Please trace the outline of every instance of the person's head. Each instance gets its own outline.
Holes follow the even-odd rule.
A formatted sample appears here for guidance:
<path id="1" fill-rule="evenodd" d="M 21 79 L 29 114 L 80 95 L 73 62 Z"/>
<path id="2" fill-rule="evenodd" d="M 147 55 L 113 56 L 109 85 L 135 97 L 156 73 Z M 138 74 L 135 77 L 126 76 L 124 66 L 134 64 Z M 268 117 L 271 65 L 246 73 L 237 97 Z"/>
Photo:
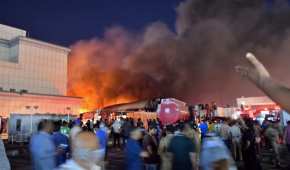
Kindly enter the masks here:
<path id="1" fill-rule="evenodd" d="M 103 159 L 104 154 L 104 150 L 103 149 L 99 149 L 100 147 L 98 138 L 93 134 L 95 133 L 82 131 L 83 132 L 79 132 L 72 141 L 72 156 L 73 160 L 77 162 L 79 165 L 85 169 L 89 169 L 94 165 Z"/>
<path id="2" fill-rule="evenodd" d="M 62 122 L 56 121 L 54 123 L 54 132 L 59 132 L 60 131 L 61 123 Z"/>
<path id="3" fill-rule="evenodd" d="M 169 134 L 173 134 L 175 130 L 174 126 L 172 125 L 167 125 L 166 128 L 166 133 Z"/>
<path id="4" fill-rule="evenodd" d="M 38 131 L 43 131 L 48 133 L 52 133 L 54 129 L 54 125 L 52 121 L 50 120 L 45 119 L 41 121 L 40 122 L 38 126 Z"/>
<path id="5" fill-rule="evenodd" d="M 142 133 L 140 129 L 138 128 L 133 128 L 130 133 L 130 138 L 136 140 L 138 140 L 142 138 Z"/>
<path id="6" fill-rule="evenodd" d="M 190 124 L 186 123 L 180 123 L 179 126 L 180 131 L 185 134 L 188 134 L 191 129 L 191 128 Z"/>
<path id="7" fill-rule="evenodd" d="M 157 130 L 155 126 L 149 126 L 148 133 L 151 135 L 155 135 L 157 132 Z"/>

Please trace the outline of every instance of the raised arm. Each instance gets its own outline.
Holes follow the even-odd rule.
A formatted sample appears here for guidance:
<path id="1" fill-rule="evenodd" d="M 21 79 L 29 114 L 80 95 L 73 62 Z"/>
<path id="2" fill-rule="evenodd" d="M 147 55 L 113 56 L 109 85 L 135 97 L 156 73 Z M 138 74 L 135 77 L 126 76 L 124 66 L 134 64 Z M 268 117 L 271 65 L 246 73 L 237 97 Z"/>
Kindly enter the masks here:
<path id="1" fill-rule="evenodd" d="M 279 83 L 271 77 L 271 76 L 267 70 L 261 62 L 251 53 L 247 53 L 246 58 L 251 65 L 251 67 L 238 66 L 236 67 L 236 71 L 240 73 L 243 76 L 247 78 L 252 82 L 259 88 L 274 101 L 289 113 L 290 113 L 290 90 L 286 85 Z"/>

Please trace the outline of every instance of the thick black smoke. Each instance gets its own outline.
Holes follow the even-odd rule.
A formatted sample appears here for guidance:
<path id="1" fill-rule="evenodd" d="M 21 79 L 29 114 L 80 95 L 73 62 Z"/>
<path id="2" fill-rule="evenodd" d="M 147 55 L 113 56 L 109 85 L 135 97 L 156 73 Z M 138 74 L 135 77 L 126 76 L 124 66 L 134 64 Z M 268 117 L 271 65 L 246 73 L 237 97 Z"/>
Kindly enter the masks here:
<path id="1" fill-rule="evenodd" d="M 115 95 L 109 97 L 114 98 L 129 95 L 135 99 L 139 99 L 163 96 L 168 97 L 175 97 L 191 103 L 216 101 L 221 104 L 233 104 L 236 98 L 242 96 L 256 96 L 261 94 L 254 86 L 240 78 L 234 71 L 234 66 L 244 62 L 244 56 L 247 51 L 255 52 L 262 61 L 277 78 L 290 84 L 290 78 L 286 77 L 290 72 L 289 64 L 290 60 L 289 40 L 290 16 L 289 4 L 285 1 L 269 6 L 264 1 L 254 0 L 186 0 L 177 7 L 176 30 L 170 30 L 163 22 L 157 22 L 147 27 L 143 35 L 133 35 L 118 27 L 117 33 L 107 35 L 104 39 L 80 42 L 72 47 L 71 62 L 70 67 L 79 67 L 80 72 L 78 77 L 70 76 L 71 94 L 82 96 L 73 85 L 85 79 L 93 86 L 99 87 L 101 77 L 103 72 L 110 72 L 114 70 L 122 70 L 121 75 L 112 75 L 118 77 L 124 74 L 123 78 L 119 79 L 119 84 L 110 86 L 110 94 L 113 90 Z M 76 62 L 81 56 L 89 64 L 95 64 L 91 69 L 85 69 Z M 92 53 L 84 55 L 77 55 L 78 51 L 89 45 L 93 46 Z M 99 44 L 103 44 L 103 48 L 99 48 Z M 103 95 L 100 100 L 107 97 Z M 116 29 L 112 28 L 109 33 Z"/>

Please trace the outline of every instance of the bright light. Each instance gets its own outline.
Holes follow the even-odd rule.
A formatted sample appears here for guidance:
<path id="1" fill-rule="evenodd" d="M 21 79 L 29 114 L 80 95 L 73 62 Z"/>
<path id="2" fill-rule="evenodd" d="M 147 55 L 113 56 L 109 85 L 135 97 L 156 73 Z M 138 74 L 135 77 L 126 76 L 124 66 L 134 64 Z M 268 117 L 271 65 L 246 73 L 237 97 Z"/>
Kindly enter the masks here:
<path id="1" fill-rule="evenodd" d="M 79 111 L 79 113 L 84 113 L 89 111 L 89 110 L 84 108 L 80 108 Z"/>

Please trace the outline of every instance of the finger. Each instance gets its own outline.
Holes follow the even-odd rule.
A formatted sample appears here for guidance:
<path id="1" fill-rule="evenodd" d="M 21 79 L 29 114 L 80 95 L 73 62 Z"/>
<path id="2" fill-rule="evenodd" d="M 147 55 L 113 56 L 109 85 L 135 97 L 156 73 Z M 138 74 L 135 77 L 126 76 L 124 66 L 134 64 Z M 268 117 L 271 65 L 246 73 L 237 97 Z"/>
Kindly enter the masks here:
<path id="1" fill-rule="evenodd" d="M 254 67 L 259 74 L 264 77 L 269 77 L 270 75 L 269 73 L 262 63 L 256 58 L 254 54 L 250 53 L 247 53 L 246 56 L 247 59 L 252 66 L 254 66 Z"/>
<path id="2" fill-rule="evenodd" d="M 261 66 L 262 64 L 255 56 L 253 53 L 248 52 L 246 55 L 246 57 L 250 64 L 252 64 L 255 68 L 256 66 L 256 68 Z"/>

